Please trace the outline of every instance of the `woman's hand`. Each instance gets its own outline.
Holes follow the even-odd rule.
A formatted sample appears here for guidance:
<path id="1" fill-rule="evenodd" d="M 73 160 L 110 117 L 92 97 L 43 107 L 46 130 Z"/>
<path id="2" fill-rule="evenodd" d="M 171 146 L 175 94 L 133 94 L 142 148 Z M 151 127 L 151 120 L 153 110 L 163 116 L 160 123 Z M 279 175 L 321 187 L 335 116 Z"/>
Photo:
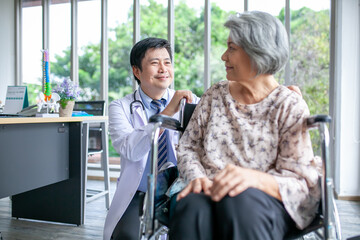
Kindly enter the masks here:
<path id="1" fill-rule="evenodd" d="M 210 190 L 211 194 L 210 195 L 213 201 L 219 201 L 228 194 L 231 198 L 239 194 L 245 190 L 250 187 L 259 188 L 260 180 L 260 175 L 261 173 L 255 170 L 240 167 L 232 164 L 228 164 L 213 180 L 212 188 L 211 186 Z"/>
<path id="2" fill-rule="evenodd" d="M 177 112 L 178 112 L 180 107 L 180 103 L 183 98 L 186 98 L 186 102 L 190 104 L 193 100 L 193 96 L 191 91 L 187 90 L 177 90 L 174 95 L 172 99 L 165 109 L 160 113 L 171 117 Z"/>
<path id="3" fill-rule="evenodd" d="M 203 191 L 206 195 L 210 195 L 210 189 L 213 183 L 206 177 L 202 177 L 204 178 L 198 178 L 193 180 L 179 193 L 177 197 L 177 201 L 185 197 L 190 193 L 192 192 L 195 193 L 199 193 Z"/>
<path id="4" fill-rule="evenodd" d="M 299 87 L 295 85 L 291 85 L 287 87 L 288 89 L 295 92 L 301 96 L 302 98 L 302 94 L 301 91 Z"/>

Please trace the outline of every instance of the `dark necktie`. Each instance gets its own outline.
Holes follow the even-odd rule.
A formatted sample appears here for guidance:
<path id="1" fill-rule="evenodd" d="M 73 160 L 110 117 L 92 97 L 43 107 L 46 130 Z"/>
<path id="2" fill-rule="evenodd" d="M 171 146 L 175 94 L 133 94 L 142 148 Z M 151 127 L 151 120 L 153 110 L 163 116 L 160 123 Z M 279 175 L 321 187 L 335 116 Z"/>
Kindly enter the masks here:
<path id="1" fill-rule="evenodd" d="M 160 137 L 158 141 L 158 170 L 160 170 L 163 165 L 167 162 L 167 155 L 166 136 L 166 131 L 164 131 Z M 156 110 L 156 114 L 160 113 L 162 105 L 165 105 L 166 101 L 165 99 L 160 99 L 162 100 L 152 100 L 151 104 L 150 102 L 150 107 L 155 110 Z"/>

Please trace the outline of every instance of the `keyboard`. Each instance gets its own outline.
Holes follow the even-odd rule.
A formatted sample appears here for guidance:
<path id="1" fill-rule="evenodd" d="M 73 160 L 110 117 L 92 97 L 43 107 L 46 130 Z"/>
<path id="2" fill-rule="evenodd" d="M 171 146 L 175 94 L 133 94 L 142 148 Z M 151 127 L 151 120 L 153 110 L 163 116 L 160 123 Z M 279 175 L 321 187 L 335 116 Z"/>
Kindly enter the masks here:
<path id="1" fill-rule="evenodd" d="M 17 114 L 8 114 L 0 113 L 0 118 L 15 118 L 24 117 L 28 117 L 23 115 Z"/>

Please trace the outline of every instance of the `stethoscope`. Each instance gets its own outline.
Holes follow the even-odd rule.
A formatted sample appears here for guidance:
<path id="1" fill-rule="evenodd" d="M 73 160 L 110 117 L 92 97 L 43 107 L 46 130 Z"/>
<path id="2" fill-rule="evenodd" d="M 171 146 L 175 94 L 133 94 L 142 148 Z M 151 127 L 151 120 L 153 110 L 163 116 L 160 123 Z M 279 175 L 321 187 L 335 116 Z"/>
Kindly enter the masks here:
<path id="1" fill-rule="evenodd" d="M 137 90 L 135 90 L 133 94 L 133 100 L 130 104 L 130 113 L 133 114 L 133 110 L 131 109 L 133 109 L 133 105 L 137 103 L 140 103 L 141 106 L 144 111 L 145 111 L 145 109 L 144 105 L 140 100 L 136 100 L 136 94 Z"/>

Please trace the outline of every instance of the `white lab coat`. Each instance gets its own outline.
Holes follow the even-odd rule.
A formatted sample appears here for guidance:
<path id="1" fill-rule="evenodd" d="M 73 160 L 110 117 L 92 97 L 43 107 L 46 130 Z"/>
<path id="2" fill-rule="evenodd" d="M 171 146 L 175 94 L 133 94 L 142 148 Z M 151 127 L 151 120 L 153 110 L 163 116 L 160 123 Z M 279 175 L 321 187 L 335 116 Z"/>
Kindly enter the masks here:
<path id="1" fill-rule="evenodd" d="M 151 147 L 151 135 L 153 128 L 153 124 L 148 124 L 147 116 L 140 103 L 135 103 L 132 108 L 134 114 L 130 114 L 130 103 L 134 101 L 134 94 L 132 93 L 123 98 L 113 101 L 109 106 L 109 130 L 113 145 L 116 151 L 120 154 L 121 160 L 121 172 L 117 184 L 117 188 L 108 213 L 105 222 L 103 237 L 106 240 L 110 239 L 113 231 L 131 201 L 139 186 L 146 164 Z M 178 140 L 178 132 L 174 131 L 169 131 L 168 146 L 169 156 L 176 161 L 175 146 Z M 176 91 L 169 88 L 169 103 Z M 200 99 L 193 94 L 193 102 L 197 103 Z M 136 93 L 136 99 L 142 101 L 138 91 Z M 176 113 L 173 117 L 178 119 L 180 114 Z"/>

